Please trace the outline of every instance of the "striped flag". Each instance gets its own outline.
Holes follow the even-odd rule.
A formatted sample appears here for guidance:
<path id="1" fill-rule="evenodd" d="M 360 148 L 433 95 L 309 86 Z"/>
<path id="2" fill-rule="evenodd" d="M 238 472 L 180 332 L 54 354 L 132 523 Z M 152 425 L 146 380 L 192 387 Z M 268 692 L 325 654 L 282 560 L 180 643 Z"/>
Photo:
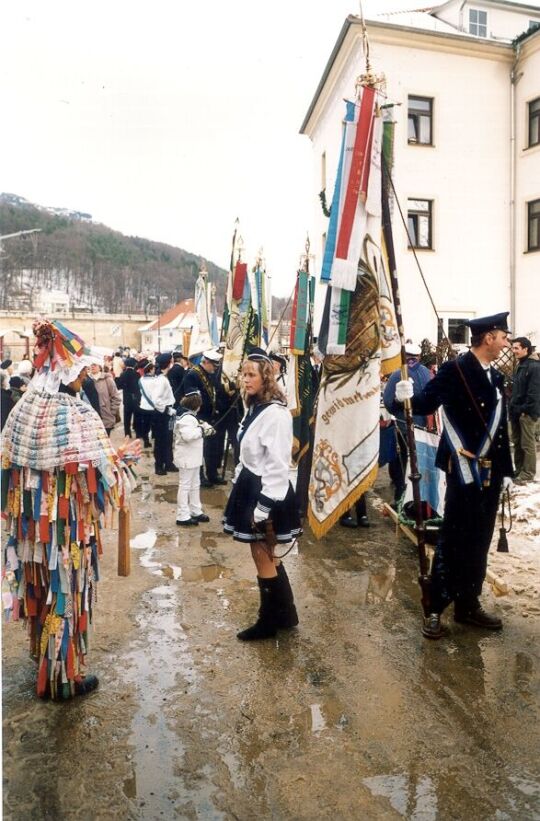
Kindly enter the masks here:
<path id="1" fill-rule="evenodd" d="M 382 126 L 378 115 L 370 130 L 360 111 L 363 136 L 354 142 L 370 148 L 370 163 L 357 162 L 353 169 L 358 211 L 363 211 L 361 239 L 353 235 L 358 225 L 338 219 L 335 259 L 339 249 L 343 253 L 344 245 L 340 243 L 340 231 L 343 226 L 342 243 L 349 229 L 348 263 L 354 263 L 354 289 L 335 286 L 333 263 L 331 285 L 328 290 L 318 344 L 325 355 L 317 405 L 312 467 L 309 488 L 309 523 L 316 537 L 321 538 L 374 482 L 378 471 L 380 384 L 381 375 L 390 373 L 400 365 L 400 344 L 381 227 L 380 191 Z M 364 89 L 362 97 L 369 111 L 373 109 L 375 96 L 373 89 Z M 347 137 L 342 175 L 347 173 Z M 370 203 L 371 212 L 367 212 L 363 200 Z M 353 246 L 357 257 L 350 256 Z"/>

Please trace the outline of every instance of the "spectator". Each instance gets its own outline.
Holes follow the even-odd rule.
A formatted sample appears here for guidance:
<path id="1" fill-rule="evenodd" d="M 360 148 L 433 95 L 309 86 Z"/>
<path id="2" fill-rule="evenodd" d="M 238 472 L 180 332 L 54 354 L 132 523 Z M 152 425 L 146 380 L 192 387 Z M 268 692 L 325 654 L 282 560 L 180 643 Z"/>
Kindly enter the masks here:
<path id="1" fill-rule="evenodd" d="M 103 368 L 98 363 L 93 363 L 90 367 L 91 373 L 99 398 L 100 415 L 107 433 L 109 436 L 117 420 L 117 415 L 120 405 L 120 397 L 112 374 L 104 372 Z"/>
<path id="2" fill-rule="evenodd" d="M 3 430 L 4 426 L 9 415 L 15 404 L 13 400 L 12 393 L 9 387 L 9 374 L 3 368 L 0 372 L 1 398 L 0 413 L 0 430 Z"/>
<path id="3" fill-rule="evenodd" d="M 516 473 L 515 484 L 525 484 L 535 479 L 536 469 L 536 446 L 535 431 L 540 412 L 540 362 L 531 357 L 533 350 L 530 340 L 525 337 L 517 337 L 512 342 L 512 349 L 518 361 L 517 368 L 514 375 L 511 398 L 509 404 L 509 412 L 514 453 L 514 461 Z"/>

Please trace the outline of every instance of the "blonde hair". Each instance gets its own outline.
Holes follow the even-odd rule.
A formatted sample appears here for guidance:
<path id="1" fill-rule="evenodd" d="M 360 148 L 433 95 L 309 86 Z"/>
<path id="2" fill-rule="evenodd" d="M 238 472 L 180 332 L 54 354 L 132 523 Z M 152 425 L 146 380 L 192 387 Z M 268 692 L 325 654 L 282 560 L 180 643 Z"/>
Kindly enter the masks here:
<path id="1" fill-rule="evenodd" d="M 276 381 L 273 366 L 270 361 L 262 360 L 254 360 L 246 359 L 243 364 L 251 364 L 256 366 L 262 378 L 262 385 L 261 390 L 256 397 L 247 396 L 242 388 L 242 397 L 245 405 L 249 406 L 258 402 L 267 403 L 276 400 L 286 404 L 286 398 Z"/>

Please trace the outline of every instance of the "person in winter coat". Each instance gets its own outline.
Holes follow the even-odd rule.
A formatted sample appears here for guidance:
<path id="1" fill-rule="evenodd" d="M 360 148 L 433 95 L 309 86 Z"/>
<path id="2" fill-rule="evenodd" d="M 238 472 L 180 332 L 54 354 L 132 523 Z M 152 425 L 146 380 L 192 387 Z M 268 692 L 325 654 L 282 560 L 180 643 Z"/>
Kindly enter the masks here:
<path id="1" fill-rule="evenodd" d="M 274 554 L 274 545 L 291 542 L 302 533 L 298 505 L 289 477 L 289 470 L 292 447 L 292 417 L 287 407 L 285 396 L 277 384 L 271 360 L 261 348 L 254 348 L 243 364 L 241 373 L 244 400 L 247 410 L 239 428 L 240 458 L 233 482 L 233 488 L 224 512 L 224 531 L 240 542 L 249 544 L 256 569 L 260 595 L 260 607 L 257 622 L 236 635 L 242 641 L 271 638 L 276 635 L 277 630 L 292 628 L 298 624 L 298 617 L 290 584 L 283 564 Z"/>
<path id="2" fill-rule="evenodd" d="M 107 433 L 109 436 L 115 424 L 120 405 L 120 397 L 113 377 L 111 373 L 105 373 L 102 367 L 98 363 L 93 363 L 90 367 L 92 377 L 99 397 L 100 415 Z"/>
<path id="3" fill-rule="evenodd" d="M 525 337 L 518 337 L 512 340 L 512 349 L 518 361 L 514 377 L 511 396 L 509 404 L 509 412 L 514 450 L 514 459 L 516 474 L 515 484 L 525 484 L 534 480 L 536 472 L 536 447 L 535 430 L 540 414 L 540 362 L 532 358 L 533 348 L 529 339 Z"/>
<path id="4" fill-rule="evenodd" d="M 195 389 L 182 398 L 175 422 L 173 437 L 173 453 L 174 463 L 179 470 L 179 481 L 177 503 L 176 524 L 182 526 L 195 526 L 202 522 L 208 522 L 209 518 L 202 510 L 200 499 L 200 468 L 203 462 L 203 439 L 208 436 L 216 434 L 214 430 L 207 422 L 197 420 L 197 414 L 202 404 L 200 392 Z"/>

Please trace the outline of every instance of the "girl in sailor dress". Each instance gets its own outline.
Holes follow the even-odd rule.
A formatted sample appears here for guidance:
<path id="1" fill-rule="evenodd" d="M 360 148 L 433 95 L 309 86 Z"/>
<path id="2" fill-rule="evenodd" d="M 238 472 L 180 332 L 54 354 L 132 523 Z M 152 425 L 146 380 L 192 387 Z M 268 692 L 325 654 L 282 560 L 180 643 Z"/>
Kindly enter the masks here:
<path id="1" fill-rule="evenodd" d="M 187 393 L 180 402 L 180 406 L 175 423 L 173 435 L 173 455 L 174 463 L 179 471 L 178 475 L 179 479 L 177 502 L 176 524 L 182 526 L 195 526 L 202 522 L 209 522 L 209 517 L 203 512 L 200 499 L 200 469 L 203 463 L 203 439 L 215 433 L 214 428 L 207 423 L 197 419 L 197 413 L 200 409 L 202 402 L 200 391 L 194 390 Z"/>
<path id="2" fill-rule="evenodd" d="M 295 627 L 299 622 L 290 585 L 284 566 L 273 554 L 274 545 L 290 542 L 303 533 L 295 495 L 289 479 L 289 468 L 292 445 L 292 417 L 287 408 L 285 396 L 277 385 L 271 360 L 263 350 L 256 348 L 247 358 L 242 367 L 241 379 L 244 399 L 247 409 L 239 429 L 240 457 L 233 481 L 233 488 L 224 512 L 224 531 L 232 535 L 235 540 L 249 544 L 256 569 L 260 595 L 259 617 L 255 624 L 237 634 L 239 639 L 248 640 L 268 638 L 276 635 L 277 630 Z"/>

